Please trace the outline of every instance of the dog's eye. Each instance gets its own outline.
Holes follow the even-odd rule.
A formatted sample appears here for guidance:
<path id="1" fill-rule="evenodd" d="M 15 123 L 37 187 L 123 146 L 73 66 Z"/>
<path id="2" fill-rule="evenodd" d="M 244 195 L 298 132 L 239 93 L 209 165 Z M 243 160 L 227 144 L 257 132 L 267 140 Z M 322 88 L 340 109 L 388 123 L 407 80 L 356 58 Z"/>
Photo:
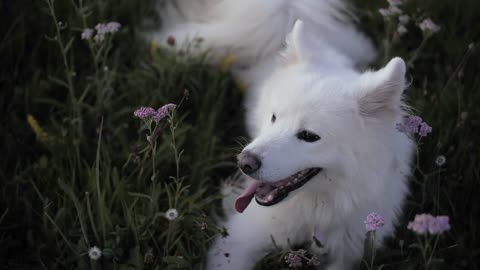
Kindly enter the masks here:
<path id="1" fill-rule="evenodd" d="M 272 114 L 271 121 L 273 124 L 276 120 L 276 118 L 275 114 Z"/>
<path id="2" fill-rule="evenodd" d="M 298 139 L 308 142 L 314 142 L 320 139 L 320 136 L 312 132 L 306 130 L 302 130 L 304 131 L 301 131 L 296 135 Z"/>

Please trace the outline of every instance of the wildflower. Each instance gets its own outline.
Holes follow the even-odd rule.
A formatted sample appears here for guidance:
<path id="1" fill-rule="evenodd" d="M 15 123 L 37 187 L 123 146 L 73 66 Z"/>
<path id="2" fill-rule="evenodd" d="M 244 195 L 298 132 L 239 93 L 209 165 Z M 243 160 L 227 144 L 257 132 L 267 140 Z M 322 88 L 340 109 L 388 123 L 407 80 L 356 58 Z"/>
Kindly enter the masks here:
<path id="1" fill-rule="evenodd" d="M 408 134 L 414 134 L 418 133 L 420 136 L 424 137 L 431 133 L 432 129 L 427 123 L 423 122 L 422 118 L 418 116 L 414 116 L 410 115 L 411 116 L 404 117 L 401 123 L 397 123 L 396 126 L 397 130 L 400 132 Z"/>
<path id="2" fill-rule="evenodd" d="M 405 24 L 409 22 L 410 18 L 409 16 L 405 14 L 406 15 L 400 15 L 398 18 L 399 22 L 403 24 Z"/>
<path id="3" fill-rule="evenodd" d="M 87 40 L 91 39 L 92 36 L 94 32 L 94 30 L 90 28 L 86 28 L 82 31 L 81 35 L 81 39 L 83 40 Z"/>
<path id="4" fill-rule="evenodd" d="M 156 112 L 153 108 L 149 107 L 140 107 L 139 109 L 135 110 L 134 115 L 135 116 L 141 119 L 143 119 L 151 117 L 155 115 L 156 113 Z"/>
<path id="5" fill-rule="evenodd" d="M 96 29 L 97 33 L 94 38 L 95 41 L 98 42 L 102 42 L 105 38 L 106 34 L 111 34 L 115 33 L 120 29 L 121 25 L 120 23 L 116 22 L 111 22 L 107 23 L 100 23 L 95 26 L 95 31 Z"/>
<path id="6" fill-rule="evenodd" d="M 102 252 L 98 247 L 94 246 L 95 247 L 91 247 L 88 251 L 88 256 L 89 256 L 91 260 L 97 260 L 102 256 Z"/>
<path id="7" fill-rule="evenodd" d="M 384 221 L 383 217 L 378 214 L 374 212 L 373 212 L 368 215 L 367 216 L 364 222 L 364 223 L 366 226 L 367 231 L 375 231 L 377 230 L 384 225 Z"/>
<path id="8" fill-rule="evenodd" d="M 391 15 L 396 14 L 402 14 L 402 10 L 398 7 L 393 5 L 388 8 L 388 9 Z"/>
<path id="9" fill-rule="evenodd" d="M 95 42 L 99 43 L 103 41 L 104 41 L 105 37 L 105 35 L 103 34 L 96 34 L 93 39 L 94 39 Z"/>
<path id="10" fill-rule="evenodd" d="M 390 6 L 397 6 L 402 4 L 402 0 L 387 0 L 387 2 L 388 2 Z"/>
<path id="11" fill-rule="evenodd" d="M 108 32 L 113 34 L 114 33 L 118 32 L 119 28 L 120 30 L 121 24 L 117 22 L 110 22 L 106 24 L 106 27 Z"/>
<path id="12" fill-rule="evenodd" d="M 401 25 L 399 25 L 397 29 L 398 34 L 401 35 L 402 35 L 408 31 L 405 26 Z"/>
<path id="13" fill-rule="evenodd" d="M 170 103 L 163 106 L 156 111 L 153 116 L 153 120 L 157 122 L 158 122 L 164 118 L 168 113 L 170 111 L 175 109 L 177 105 Z"/>
<path id="14" fill-rule="evenodd" d="M 451 227 L 449 223 L 449 217 L 447 216 L 438 216 L 436 217 L 437 221 L 437 227 L 438 225 L 436 232 L 438 234 L 448 231 L 452 228 Z"/>
<path id="15" fill-rule="evenodd" d="M 418 134 L 423 137 L 427 136 L 428 134 L 432 132 L 432 128 L 426 123 L 424 122 L 422 123 L 421 123 Z"/>
<path id="16" fill-rule="evenodd" d="M 382 8 L 378 10 L 380 14 L 384 17 L 386 17 L 392 15 L 390 10 L 388 9 L 386 9 Z"/>
<path id="17" fill-rule="evenodd" d="M 435 217 L 429 214 L 420 214 L 415 216 L 414 220 L 410 222 L 407 227 L 409 229 L 420 235 L 423 235 L 427 233 L 434 234 L 440 234 L 446 231 L 450 230 L 449 220 L 449 216 L 439 216 Z"/>
<path id="18" fill-rule="evenodd" d="M 48 142 L 50 139 L 49 134 L 46 132 L 44 130 L 39 124 L 38 122 L 32 115 L 28 114 L 27 117 L 27 121 L 30 126 L 30 127 L 36 136 L 39 141 L 43 143 Z"/>
<path id="19" fill-rule="evenodd" d="M 435 33 L 439 31 L 441 29 L 440 26 L 436 25 L 430 18 L 428 18 L 424 20 L 419 24 L 419 27 L 422 31 L 427 32 Z"/>
<path id="20" fill-rule="evenodd" d="M 402 123 L 397 123 L 397 130 L 404 133 L 411 133 L 413 134 L 418 132 L 418 126 L 422 123 L 422 119 L 418 116 L 410 116 L 403 118 L 403 119 Z"/>
<path id="21" fill-rule="evenodd" d="M 300 267 L 303 265 L 302 262 L 302 258 L 301 256 L 305 255 L 306 251 L 302 249 L 301 249 L 297 251 L 292 251 L 287 254 L 284 258 L 289 267 L 296 268 Z"/>
<path id="22" fill-rule="evenodd" d="M 176 219 L 178 216 L 178 211 L 176 209 L 172 208 L 166 211 L 165 216 L 168 220 L 172 221 Z"/>
<path id="23" fill-rule="evenodd" d="M 432 216 L 428 214 L 421 214 L 415 216 L 414 221 L 408 223 L 407 228 L 411 230 L 420 235 L 422 235 L 426 233 L 428 228 L 428 225 L 433 216 Z"/>
<path id="24" fill-rule="evenodd" d="M 443 166 L 444 165 L 446 161 L 446 157 L 442 155 L 438 156 L 437 157 L 435 160 L 435 164 L 439 167 Z"/>

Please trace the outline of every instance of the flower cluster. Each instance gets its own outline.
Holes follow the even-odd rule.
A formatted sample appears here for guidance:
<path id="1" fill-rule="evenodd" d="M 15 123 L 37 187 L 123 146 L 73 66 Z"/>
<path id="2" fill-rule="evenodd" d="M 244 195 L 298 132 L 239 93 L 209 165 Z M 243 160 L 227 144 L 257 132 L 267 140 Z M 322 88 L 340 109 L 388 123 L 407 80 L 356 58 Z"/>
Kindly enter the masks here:
<path id="1" fill-rule="evenodd" d="M 171 103 L 163 106 L 156 110 L 150 107 L 141 107 L 134 111 L 134 116 L 139 118 L 143 120 L 152 119 L 156 122 L 158 122 L 167 116 L 168 112 L 176 108 L 176 105 Z"/>
<path id="2" fill-rule="evenodd" d="M 426 136 L 430 133 L 432 132 L 432 128 L 418 116 L 414 116 L 410 115 L 411 116 L 404 117 L 402 122 L 401 123 L 397 123 L 396 126 L 397 130 L 403 133 L 408 134 L 416 134 L 418 133 L 421 137 L 425 137 Z"/>
<path id="3" fill-rule="evenodd" d="M 286 254 L 284 258 L 289 267 L 294 268 L 298 268 L 303 266 L 303 263 L 304 259 L 308 266 L 309 265 L 315 265 L 315 266 L 320 264 L 320 262 L 317 256 L 316 255 L 312 255 L 311 257 L 308 256 L 306 250 L 302 249 L 300 249 L 296 251 L 289 251 L 287 255 Z"/>
<path id="4" fill-rule="evenodd" d="M 285 256 L 285 260 L 289 267 L 295 268 L 303 266 L 302 265 L 302 258 L 295 252 L 290 252 Z M 305 253 L 305 250 L 301 250 L 304 251 Z"/>
<path id="5" fill-rule="evenodd" d="M 378 214 L 374 212 L 373 212 L 368 215 L 367 216 L 364 222 L 367 231 L 375 231 L 377 230 L 385 224 L 383 217 Z"/>
<path id="6" fill-rule="evenodd" d="M 87 28 L 84 29 L 81 34 L 81 39 L 88 40 L 90 40 L 93 36 L 93 40 L 98 43 L 104 41 L 107 34 L 112 34 L 117 33 L 121 26 L 121 24 L 117 22 L 110 22 L 108 23 L 100 23 L 95 26 L 95 29 Z M 96 35 L 94 36 L 95 31 L 96 29 Z"/>
<path id="7" fill-rule="evenodd" d="M 400 7 L 404 2 L 401 0 L 387 0 L 389 4 L 388 8 L 382 8 L 378 10 L 381 15 L 386 18 L 393 18 L 397 17 L 398 21 L 398 24 L 396 32 L 400 35 L 404 34 L 408 31 L 406 26 L 410 20 L 410 16 L 406 14 L 405 15 Z M 418 24 L 419 28 L 425 33 L 435 33 L 440 30 L 440 26 L 436 25 L 430 18 L 425 18 L 422 22 Z"/>
<path id="8" fill-rule="evenodd" d="M 449 216 L 433 216 L 429 214 L 420 214 L 415 216 L 414 220 L 410 222 L 407 227 L 409 229 L 420 235 L 423 235 L 427 233 L 432 234 L 440 234 L 446 231 L 450 231 Z"/>

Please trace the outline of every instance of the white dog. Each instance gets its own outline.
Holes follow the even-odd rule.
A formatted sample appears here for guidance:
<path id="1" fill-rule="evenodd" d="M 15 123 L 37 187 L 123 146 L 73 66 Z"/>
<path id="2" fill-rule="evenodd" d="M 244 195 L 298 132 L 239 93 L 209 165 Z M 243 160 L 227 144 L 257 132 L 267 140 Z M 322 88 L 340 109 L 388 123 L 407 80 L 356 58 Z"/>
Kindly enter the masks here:
<path id="1" fill-rule="evenodd" d="M 239 166 L 244 175 L 244 190 L 235 202 L 236 214 L 229 212 L 224 224 L 229 236 L 216 239 L 208 255 L 207 269 L 252 269 L 257 261 L 272 248 L 272 243 L 287 249 L 292 245 L 308 242 L 316 234 L 317 243 L 312 244 L 312 252 L 326 254 L 328 269 L 350 269 L 361 259 L 366 230 L 363 221 L 369 212 L 378 212 L 385 220 L 385 224 L 376 234 L 380 240 L 391 233 L 407 192 L 407 179 L 414 145 L 406 135 L 397 131 L 395 125 L 404 116 L 402 94 L 405 87 L 405 62 L 399 58 L 392 59 L 385 67 L 377 71 L 360 72 L 355 68 L 373 59 L 374 51 L 369 41 L 356 31 L 346 18 L 345 8 L 337 1 L 301 0 L 236 0 L 210 0 L 205 3 L 180 1 L 175 8 L 166 5 L 164 30 L 155 37 L 161 41 L 171 35 L 179 42 L 201 36 L 203 49 L 210 49 L 215 62 L 225 53 L 235 54 L 237 65 L 233 67 L 234 74 L 247 82 L 249 86 L 246 104 L 248 129 L 253 141 L 245 147 L 238 157 Z"/>

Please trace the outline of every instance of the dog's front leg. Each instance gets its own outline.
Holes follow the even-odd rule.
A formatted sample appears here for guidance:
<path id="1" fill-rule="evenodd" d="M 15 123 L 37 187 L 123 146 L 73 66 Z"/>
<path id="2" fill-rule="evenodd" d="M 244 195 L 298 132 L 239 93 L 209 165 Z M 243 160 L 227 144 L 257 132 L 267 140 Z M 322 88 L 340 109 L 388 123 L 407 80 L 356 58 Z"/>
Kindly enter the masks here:
<path id="1" fill-rule="evenodd" d="M 207 270 L 218 270 L 222 269 L 237 270 L 245 270 L 252 269 L 257 261 L 263 257 L 272 245 L 272 219 L 255 211 L 255 206 L 251 205 L 249 209 L 242 214 L 234 214 L 225 225 L 228 233 L 227 237 L 218 237 L 210 249 L 208 254 L 207 265 Z"/>

